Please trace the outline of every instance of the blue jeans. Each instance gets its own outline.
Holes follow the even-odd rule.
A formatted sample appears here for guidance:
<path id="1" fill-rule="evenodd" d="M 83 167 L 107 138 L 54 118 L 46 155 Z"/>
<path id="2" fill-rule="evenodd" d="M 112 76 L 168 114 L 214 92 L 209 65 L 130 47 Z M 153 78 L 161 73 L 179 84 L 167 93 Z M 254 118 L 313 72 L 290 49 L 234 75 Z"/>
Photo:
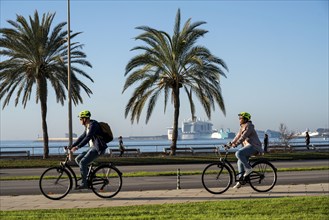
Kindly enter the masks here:
<path id="1" fill-rule="evenodd" d="M 243 171 L 244 173 L 245 169 L 250 169 L 251 167 L 248 161 L 249 161 L 250 156 L 251 156 L 258 152 L 258 150 L 254 147 L 250 145 L 243 147 L 236 152 L 235 155 L 238 160 L 237 162 L 238 170 L 240 174 L 239 177 L 240 177 L 242 173 Z"/>
<path id="2" fill-rule="evenodd" d="M 99 157 L 98 151 L 93 147 L 86 151 L 81 153 L 75 159 L 76 163 L 79 165 L 82 178 L 81 186 L 82 185 L 87 186 L 87 179 L 88 169 L 88 165 L 98 157 Z"/>

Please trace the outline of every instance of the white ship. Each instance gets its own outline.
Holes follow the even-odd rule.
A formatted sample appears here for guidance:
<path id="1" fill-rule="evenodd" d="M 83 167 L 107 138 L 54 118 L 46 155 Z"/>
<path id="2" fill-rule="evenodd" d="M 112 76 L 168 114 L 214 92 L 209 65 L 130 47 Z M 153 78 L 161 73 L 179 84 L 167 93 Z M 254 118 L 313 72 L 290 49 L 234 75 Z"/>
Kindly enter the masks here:
<path id="1" fill-rule="evenodd" d="M 183 121 L 182 126 L 182 138 L 183 140 L 196 139 L 210 139 L 213 132 L 214 132 L 212 128 L 213 124 L 210 122 L 206 121 L 196 118 L 193 118 Z"/>
<path id="2" fill-rule="evenodd" d="M 172 132 L 173 134 L 173 128 L 171 127 L 172 128 L 168 128 L 167 131 L 168 140 L 172 140 L 172 134 L 173 136 Z M 178 128 L 178 140 L 182 139 L 182 132 L 181 128 Z"/>
<path id="3" fill-rule="evenodd" d="M 211 138 L 214 139 L 232 139 L 234 138 L 236 134 L 233 132 L 231 132 L 229 128 L 225 131 L 223 130 L 225 129 L 221 129 L 218 131 L 213 132 Z"/>
<path id="4" fill-rule="evenodd" d="M 69 134 L 67 133 L 66 132 L 65 137 L 57 137 L 59 138 L 53 137 L 49 137 L 48 140 L 50 142 L 68 142 L 69 140 Z M 73 133 L 72 136 L 72 138 L 74 141 L 77 140 L 77 134 Z M 39 142 L 43 142 L 43 137 L 39 137 L 39 135 L 36 141 Z"/>
<path id="5" fill-rule="evenodd" d="M 218 132 L 217 130 L 213 130 L 213 125 L 211 122 L 195 118 L 194 119 L 190 118 L 191 119 L 184 120 L 182 124 L 182 128 L 178 128 L 178 139 L 186 140 L 201 139 L 213 139 L 211 138 L 219 139 L 232 138 L 230 137 L 236 135 L 228 130 L 225 132 L 222 130 Z M 172 141 L 172 134 L 173 128 L 168 128 L 168 139 Z"/>

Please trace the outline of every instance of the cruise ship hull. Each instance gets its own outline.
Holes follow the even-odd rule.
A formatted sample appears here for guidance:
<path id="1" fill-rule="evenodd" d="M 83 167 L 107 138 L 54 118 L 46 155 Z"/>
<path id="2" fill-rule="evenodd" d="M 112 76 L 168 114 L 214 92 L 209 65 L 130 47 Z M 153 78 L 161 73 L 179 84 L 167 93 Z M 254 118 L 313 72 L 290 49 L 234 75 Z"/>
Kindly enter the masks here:
<path id="1" fill-rule="evenodd" d="M 221 128 L 221 131 L 213 130 L 212 126 L 214 125 L 211 122 L 198 119 L 194 118 L 196 119 L 191 119 L 185 120 L 182 124 L 182 128 L 178 128 L 178 139 L 185 140 L 215 139 L 219 139 L 232 138 L 232 135 L 236 135 L 228 130 L 228 132 L 224 132 Z M 173 128 L 168 128 L 168 139 L 172 141 L 172 136 Z"/>

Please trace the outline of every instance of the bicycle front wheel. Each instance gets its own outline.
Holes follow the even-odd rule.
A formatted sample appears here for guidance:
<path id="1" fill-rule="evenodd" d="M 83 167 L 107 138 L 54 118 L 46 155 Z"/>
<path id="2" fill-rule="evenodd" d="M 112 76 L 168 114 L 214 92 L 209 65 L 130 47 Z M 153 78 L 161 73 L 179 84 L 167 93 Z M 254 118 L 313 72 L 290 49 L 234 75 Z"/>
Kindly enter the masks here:
<path id="1" fill-rule="evenodd" d="M 255 191 L 260 192 L 266 192 L 272 189 L 275 185 L 277 180 L 277 176 L 276 169 L 270 162 L 266 161 L 257 161 L 252 165 L 253 171 L 249 176 L 249 183 L 250 185 Z"/>
<path id="2" fill-rule="evenodd" d="M 202 174 L 202 183 L 205 189 L 209 192 L 213 194 L 219 194 L 223 193 L 228 190 L 230 186 L 232 183 L 232 174 L 230 169 L 227 165 L 220 163 L 212 163 L 205 168 Z"/>
<path id="3" fill-rule="evenodd" d="M 94 193 L 98 196 L 102 198 L 110 198 L 116 195 L 121 190 L 122 184 L 122 173 L 115 167 L 111 165 L 103 165 L 98 167 L 94 170 L 94 171 L 91 177 L 91 187 Z"/>
<path id="4" fill-rule="evenodd" d="M 70 174 L 67 170 L 62 167 L 51 167 L 44 171 L 39 180 L 39 187 L 42 194 L 49 199 L 56 200 L 62 199 L 63 198 L 68 194 L 72 187 L 72 179 Z"/>

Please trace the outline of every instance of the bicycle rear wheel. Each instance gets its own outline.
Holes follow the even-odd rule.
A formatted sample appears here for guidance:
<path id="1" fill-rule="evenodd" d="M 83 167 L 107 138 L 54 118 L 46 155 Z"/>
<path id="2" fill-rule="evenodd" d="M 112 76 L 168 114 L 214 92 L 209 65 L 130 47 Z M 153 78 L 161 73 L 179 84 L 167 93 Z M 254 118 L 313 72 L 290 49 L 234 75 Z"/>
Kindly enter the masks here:
<path id="1" fill-rule="evenodd" d="M 253 171 L 249 176 L 249 183 L 250 185 L 255 191 L 260 192 L 266 192 L 272 189 L 275 185 L 277 180 L 277 176 L 276 169 L 270 162 L 266 161 L 257 161 L 252 165 Z"/>
<path id="2" fill-rule="evenodd" d="M 97 167 L 92 174 L 91 177 L 90 181 L 91 187 L 94 193 L 98 196 L 102 198 L 110 198 L 114 196 L 121 190 L 122 184 L 122 173 L 115 167 L 111 165 L 104 165 Z"/>
<path id="3" fill-rule="evenodd" d="M 204 170 L 202 174 L 202 183 L 205 189 L 209 192 L 213 194 L 219 194 L 223 193 L 228 190 L 228 189 L 232 183 L 232 174 L 230 169 L 227 165 L 220 163 L 212 163 L 207 166 Z"/>
<path id="4" fill-rule="evenodd" d="M 44 171 L 39 180 L 39 187 L 42 194 L 49 199 L 56 200 L 62 199 L 63 198 L 68 194 L 72 187 L 72 179 L 70 174 L 67 170 L 62 167 L 51 167 Z"/>

